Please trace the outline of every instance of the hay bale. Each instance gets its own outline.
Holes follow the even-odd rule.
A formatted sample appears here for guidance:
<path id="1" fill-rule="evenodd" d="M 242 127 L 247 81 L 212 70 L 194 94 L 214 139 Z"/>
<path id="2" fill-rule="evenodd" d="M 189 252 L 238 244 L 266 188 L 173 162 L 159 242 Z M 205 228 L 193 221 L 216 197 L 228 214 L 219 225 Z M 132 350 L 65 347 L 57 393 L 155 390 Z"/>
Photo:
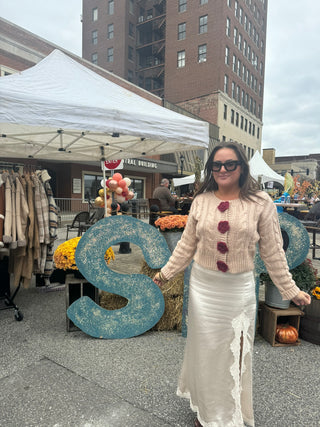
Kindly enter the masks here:
<path id="1" fill-rule="evenodd" d="M 177 276 L 166 283 L 161 289 L 165 303 L 165 310 L 163 315 L 157 324 L 152 328 L 153 330 L 162 331 L 176 330 L 181 331 L 182 325 L 183 294 L 184 280 L 184 273 L 180 272 Z M 102 291 L 100 297 L 100 306 L 109 310 L 114 310 L 122 308 L 126 306 L 128 302 L 128 300 L 122 296 L 104 291 Z M 159 269 L 151 269 L 143 259 L 141 267 L 141 274 L 145 274 L 152 279 Z"/>
<path id="2" fill-rule="evenodd" d="M 183 300 L 183 296 L 164 296 L 165 302 L 165 310 L 163 315 L 157 324 L 152 328 L 153 330 L 162 331 L 176 330 L 181 331 L 182 327 L 182 316 Z"/>
<path id="3" fill-rule="evenodd" d="M 103 308 L 110 310 L 114 310 L 119 309 L 124 307 L 128 304 L 128 300 L 125 298 L 119 295 L 110 293 L 105 291 L 102 291 L 100 297 L 100 306 Z"/>

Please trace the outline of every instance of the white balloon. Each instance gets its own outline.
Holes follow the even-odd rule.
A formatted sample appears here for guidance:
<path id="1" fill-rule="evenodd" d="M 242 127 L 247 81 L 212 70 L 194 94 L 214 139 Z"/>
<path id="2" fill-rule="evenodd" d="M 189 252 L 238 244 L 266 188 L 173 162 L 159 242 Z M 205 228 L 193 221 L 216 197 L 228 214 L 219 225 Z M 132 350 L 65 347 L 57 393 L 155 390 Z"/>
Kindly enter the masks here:
<path id="1" fill-rule="evenodd" d="M 131 184 L 131 179 L 127 177 L 123 178 L 127 185 L 128 188 Z"/>

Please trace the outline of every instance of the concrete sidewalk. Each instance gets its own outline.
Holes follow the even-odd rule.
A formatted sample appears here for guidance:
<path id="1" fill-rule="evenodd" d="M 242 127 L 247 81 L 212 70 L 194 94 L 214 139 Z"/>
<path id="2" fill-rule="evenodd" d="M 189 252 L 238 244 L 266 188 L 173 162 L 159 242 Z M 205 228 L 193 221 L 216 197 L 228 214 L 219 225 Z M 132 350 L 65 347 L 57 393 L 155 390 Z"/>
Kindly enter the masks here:
<path id="1" fill-rule="evenodd" d="M 122 340 L 99 340 L 86 335 L 82 331 L 66 332 L 66 306 L 64 290 L 50 291 L 32 286 L 28 290 L 22 289 L 15 299 L 25 318 L 20 322 L 15 321 L 13 309 L 0 311 L 1 364 L 0 369 L 0 427 L 28 426 L 51 427 L 69 426 L 80 427 L 112 427 L 159 426 L 192 427 L 195 416 L 186 401 L 179 398 L 175 394 L 177 379 L 182 361 L 185 340 L 179 332 L 149 332 L 134 338 Z M 319 367 L 320 353 L 319 346 L 303 341 L 299 347 L 273 347 L 257 334 L 254 348 L 254 405 L 256 426 L 303 427 L 320 426 L 319 399 L 320 394 Z M 132 246 L 132 254 L 121 255 L 116 252 L 116 262 L 131 268 L 140 268 L 141 256 L 137 247 Z"/>

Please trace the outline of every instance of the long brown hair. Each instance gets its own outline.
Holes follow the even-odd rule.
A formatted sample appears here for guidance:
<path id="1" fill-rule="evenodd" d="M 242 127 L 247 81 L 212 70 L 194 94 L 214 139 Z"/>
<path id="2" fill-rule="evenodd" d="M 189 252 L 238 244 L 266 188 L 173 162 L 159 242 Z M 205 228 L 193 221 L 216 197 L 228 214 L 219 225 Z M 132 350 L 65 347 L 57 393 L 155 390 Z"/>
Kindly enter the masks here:
<path id="1" fill-rule="evenodd" d="M 213 160 L 216 154 L 220 149 L 227 148 L 232 149 L 235 153 L 237 157 L 238 161 L 240 161 L 242 170 L 239 181 L 240 191 L 240 198 L 245 199 L 251 199 L 251 196 L 254 196 L 259 190 L 259 185 L 257 181 L 250 175 L 250 169 L 248 161 L 245 153 L 241 145 L 235 142 L 225 142 L 215 146 L 208 159 L 205 166 L 204 173 L 204 180 L 199 190 L 196 192 L 195 197 L 200 194 L 207 192 L 212 192 L 218 190 L 218 186 L 213 176 L 212 171 Z"/>

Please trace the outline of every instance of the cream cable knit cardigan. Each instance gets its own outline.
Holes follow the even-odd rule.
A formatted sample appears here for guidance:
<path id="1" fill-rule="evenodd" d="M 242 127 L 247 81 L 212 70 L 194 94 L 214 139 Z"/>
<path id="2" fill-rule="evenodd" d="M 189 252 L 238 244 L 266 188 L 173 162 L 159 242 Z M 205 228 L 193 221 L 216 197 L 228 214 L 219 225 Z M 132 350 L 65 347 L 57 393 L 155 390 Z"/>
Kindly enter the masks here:
<path id="1" fill-rule="evenodd" d="M 259 246 L 259 251 L 272 280 L 279 289 L 283 299 L 291 299 L 297 295 L 300 290 L 295 284 L 289 271 L 285 255 L 282 246 L 282 237 L 278 220 L 277 210 L 271 199 L 266 193 L 261 191 L 252 201 L 238 199 L 229 201 L 229 207 L 222 212 L 218 208 L 222 201 L 216 197 L 213 192 L 204 193 L 196 197 L 191 207 L 186 228 L 183 234 L 167 264 L 160 270 L 168 280 L 187 267 L 192 259 L 202 267 L 212 270 L 220 270 L 218 264 L 227 266 L 227 273 L 239 273 L 254 270 L 254 259 L 257 242 Z M 219 231 L 217 225 L 222 222 L 227 226 L 227 230 Z M 217 249 L 218 244 L 228 250 L 222 252 Z"/>

